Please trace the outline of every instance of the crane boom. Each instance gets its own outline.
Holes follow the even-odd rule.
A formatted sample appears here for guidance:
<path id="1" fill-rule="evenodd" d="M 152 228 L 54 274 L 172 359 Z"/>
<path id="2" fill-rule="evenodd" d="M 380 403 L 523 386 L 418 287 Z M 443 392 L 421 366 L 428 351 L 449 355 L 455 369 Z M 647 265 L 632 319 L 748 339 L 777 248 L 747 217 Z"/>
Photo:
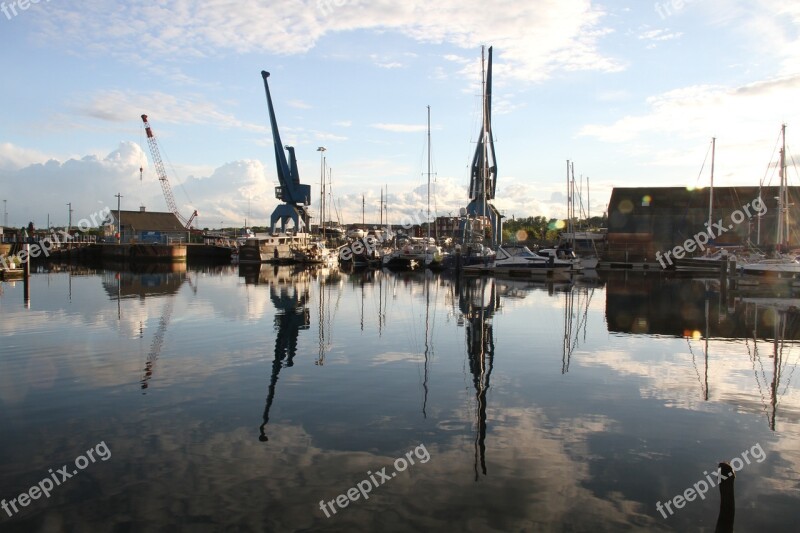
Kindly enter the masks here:
<path id="1" fill-rule="evenodd" d="M 198 214 L 196 209 L 188 220 L 180 214 L 178 210 L 160 153 L 156 139 L 148 121 L 148 116 L 144 113 L 141 117 L 143 121 L 149 146 L 158 178 L 161 184 L 162 189 L 168 208 L 178 219 L 186 229 L 190 229 L 193 221 Z"/>
<path id="2" fill-rule="evenodd" d="M 276 197 L 283 202 L 276 207 L 271 216 L 270 232 L 275 234 L 276 224 L 280 222 L 281 231 L 285 231 L 287 221 L 291 220 L 294 224 L 296 230 L 309 231 L 310 217 L 307 208 L 310 203 L 310 186 L 300 183 L 298 167 L 294 147 L 282 145 L 268 82 L 269 72 L 261 71 L 264 84 L 272 133 L 278 178 L 281 186 L 276 187 Z M 288 162 L 284 150 L 289 154 Z"/>

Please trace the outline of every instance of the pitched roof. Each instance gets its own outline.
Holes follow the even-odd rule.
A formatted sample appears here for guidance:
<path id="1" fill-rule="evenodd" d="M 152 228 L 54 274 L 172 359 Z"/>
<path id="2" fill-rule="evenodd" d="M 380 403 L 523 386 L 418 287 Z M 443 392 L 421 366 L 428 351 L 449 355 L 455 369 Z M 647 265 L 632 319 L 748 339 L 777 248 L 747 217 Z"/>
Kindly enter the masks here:
<path id="1" fill-rule="evenodd" d="M 167 212 L 156 212 L 128 211 L 122 210 L 120 213 L 121 225 L 127 228 L 131 228 L 136 231 L 151 231 L 174 232 L 187 231 L 174 214 Z M 112 211 L 113 215 L 116 217 L 118 211 Z"/>

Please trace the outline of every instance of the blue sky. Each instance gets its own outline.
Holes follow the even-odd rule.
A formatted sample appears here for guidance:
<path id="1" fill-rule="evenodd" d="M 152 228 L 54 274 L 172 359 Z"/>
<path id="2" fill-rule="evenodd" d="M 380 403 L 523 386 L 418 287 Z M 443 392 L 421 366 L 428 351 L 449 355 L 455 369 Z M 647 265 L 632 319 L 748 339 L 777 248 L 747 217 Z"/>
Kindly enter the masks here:
<path id="1" fill-rule="evenodd" d="M 138 118 L 146 112 L 158 139 L 179 208 L 186 217 L 197 208 L 201 228 L 244 224 L 266 224 L 276 204 L 272 188 L 277 184 L 261 70 L 271 71 L 270 85 L 283 141 L 296 147 L 302 181 L 311 184 L 314 198 L 319 194 L 320 161 L 317 147 L 323 146 L 344 221 L 361 220 L 361 196 L 366 195 L 367 219 L 376 220 L 381 186 L 388 185 L 390 217 L 397 220 L 426 206 L 426 106 L 431 105 L 436 212 L 451 214 L 467 203 L 468 167 L 479 130 L 481 45 L 494 45 L 493 126 L 498 167 L 497 206 L 508 216 L 564 216 L 566 159 L 574 160 L 576 176 L 591 179 L 591 214 L 603 212 L 613 186 L 706 186 L 709 163 L 700 175 L 712 135 L 717 137 L 715 185 L 776 183 L 773 152 L 781 123 L 785 122 L 790 155 L 795 126 L 800 126 L 800 4 L 770 0 L 666 0 L 659 2 L 565 0 L 396 2 L 359 0 L 183 1 L 140 2 L 45 0 L 32 4 L 5 1 L 0 7 L 0 103 L 0 199 L 7 200 L 9 225 L 67 223 L 67 201 L 72 203 L 75 221 L 107 205 L 116 208 L 114 195 L 121 192 L 123 209 L 167 210 Z"/>

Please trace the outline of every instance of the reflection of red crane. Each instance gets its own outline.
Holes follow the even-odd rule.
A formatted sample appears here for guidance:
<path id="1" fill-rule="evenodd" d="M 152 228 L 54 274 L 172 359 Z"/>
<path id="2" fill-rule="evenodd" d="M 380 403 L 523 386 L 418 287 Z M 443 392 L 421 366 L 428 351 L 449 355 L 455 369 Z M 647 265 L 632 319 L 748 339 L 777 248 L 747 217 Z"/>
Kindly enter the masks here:
<path id="1" fill-rule="evenodd" d="M 147 137 L 148 144 L 150 149 L 154 164 L 167 204 L 169 210 L 176 216 L 186 229 L 190 229 L 193 221 L 197 217 L 198 213 L 196 209 L 188 220 L 179 213 L 166 173 L 163 162 L 161 158 L 156 139 L 148 122 L 147 115 L 143 114 L 141 117 L 143 121 Z"/>
<path id="2" fill-rule="evenodd" d="M 158 327 L 154 335 L 150 351 L 146 363 L 143 377 L 140 383 L 143 390 L 148 388 L 148 381 L 152 378 L 155 368 L 155 364 L 160 354 L 163 344 L 164 338 L 171 316 L 173 308 L 173 300 L 174 296 L 169 296 L 165 304 L 160 318 Z"/>

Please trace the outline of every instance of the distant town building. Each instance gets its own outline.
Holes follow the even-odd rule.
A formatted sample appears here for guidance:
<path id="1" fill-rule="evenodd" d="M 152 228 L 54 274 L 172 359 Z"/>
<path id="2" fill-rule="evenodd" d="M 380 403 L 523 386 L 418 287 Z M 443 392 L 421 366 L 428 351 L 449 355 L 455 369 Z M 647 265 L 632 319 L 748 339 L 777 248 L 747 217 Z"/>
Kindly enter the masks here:
<path id="1" fill-rule="evenodd" d="M 445 238 L 456 238 L 459 226 L 459 217 L 445 216 L 440 216 L 435 219 L 434 225 L 435 229 L 434 234 L 438 236 L 440 239 Z"/>

